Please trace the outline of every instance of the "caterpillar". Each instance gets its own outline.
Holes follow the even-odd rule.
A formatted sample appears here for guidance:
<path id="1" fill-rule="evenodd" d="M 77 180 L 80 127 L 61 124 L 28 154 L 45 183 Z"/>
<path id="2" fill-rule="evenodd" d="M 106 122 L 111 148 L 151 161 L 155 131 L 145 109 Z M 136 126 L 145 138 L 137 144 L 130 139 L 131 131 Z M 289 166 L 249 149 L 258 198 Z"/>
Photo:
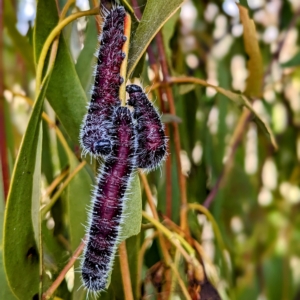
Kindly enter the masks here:
<path id="1" fill-rule="evenodd" d="M 80 133 L 80 143 L 84 154 L 89 153 L 95 156 L 104 156 L 109 154 L 112 146 L 110 141 L 111 121 L 114 109 L 120 105 L 119 92 L 120 86 L 124 80 L 120 75 L 120 71 L 121 65 L 126 55 L 122 50 L 123 45 L 127 39 L 124 33 L 124 25 L 126 14 L 124 7 L 118 6 L 107 13 L 104 21 L 102 33 L 100 36 L 100 49 L 96 52 L 97 62 L 94 73 L 95 77 L 94 84 L 91 94 L 91 99 L 86 116 L 84 118 Z"/>
<path id="2" fill-rule="evenodd" d="M 158 167 L 161 162 L 165 157 L 167 152 L 167 139 L 165 135 L 164 130 L 159 114 L 147 97 L 140 86 L 132 84 L 126 86 L 126 90 L 129 94 L 129 99 L 126 103 L 134 108 L 133 117 L 136 121 L 136 129 L 138 142 L 137 155 L 137 167 L 149 171 Z"/>
<path id="3" fill-rule="evenodd" d="M 126 190 L 131 180 L 136 164 L 136 134 L 130 110 L 126 107 L 117 107 L 113 115 L 112 122 L 113 134 L 111 135 L 112 143 L 112 149 L 108 156 L 106 156 L 104 165 L 99 172 L 98 183 L 94 192 L 94 196 L 92 212 L 90 218 L 90 226 L 88 232 L 88 239 L 84 254 L 84 259 L 82 265 L 82 276 L 85 286 L 90 290 L 95 292 L 100 291 L 106 288 L 108 274 L 112 266 L 119 234 L 119 230 L 122 219 L 123 206 L 126 201 Z"/>

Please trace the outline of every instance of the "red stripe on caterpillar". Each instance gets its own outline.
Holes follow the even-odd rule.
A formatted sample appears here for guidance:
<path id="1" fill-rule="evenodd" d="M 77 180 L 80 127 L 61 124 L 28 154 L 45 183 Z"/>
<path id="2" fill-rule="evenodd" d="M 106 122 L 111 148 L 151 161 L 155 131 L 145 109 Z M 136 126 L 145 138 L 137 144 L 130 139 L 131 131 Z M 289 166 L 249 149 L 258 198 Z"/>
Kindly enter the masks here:
<path id="1" fill-rule="evenodd" d="M 118 239 L 124 203 L 126 199 L 125 193 L 132 177 L 132 173 L 135 169 L 136 149 L 136 135 L 130 110 L 126 107 L 118 107 L 113 114 L 112 127 L 114 132 L 111 137 L 112 150 L 110 154 L 105 158 L 105 162 L 99 173 L 98 184 L 94 192 L 93 206 L 90 221 L 90 225 L 87 244 L 84 254 L 84 260 L 82 266 L 82 277 L 85 285 L 89 290 L 97 292 L 105 289 L 109 272 L 112 266 Z"/>
<path id="2" fill-rule="evenodd" d="M 97 54 L 97 63 L 95 67 L 95 79 L 87 115 L 85 117 L 81 128 L 80 139 L 81 146 L 84 154 L 89 153 L 93 155 L 99 155 L 106 156 L 111 150 L 112 145 L 110 143 L 111 119 L 114 109 L 120 105 L 119 92 L 120 86 L 124 80 L 120 75 L 120 69 L 126 54 L 122 52 L 122 48 L 127 38 L 124 34 L 124 22 L 126 14 L 124 7 L 118 6 L 110 11 L 106 16 L 103 26 L 103 30 L 100 39 L 100 48 Z"/>
<path id="3" fill-rule="evenodd" d="M 156 109 L 149 100 L 143 91 L 142 88 L 133 84 L 127 86 L 126 89 L 130 97 L 126 103 L 134 108 L 133 117 L 137 120 L 136 129 L 138 142 L 137 155 L 137 167 L 145 169 L 149 171 L 158 167 L 167 154 L 167 141 L 161 119 Z"/>

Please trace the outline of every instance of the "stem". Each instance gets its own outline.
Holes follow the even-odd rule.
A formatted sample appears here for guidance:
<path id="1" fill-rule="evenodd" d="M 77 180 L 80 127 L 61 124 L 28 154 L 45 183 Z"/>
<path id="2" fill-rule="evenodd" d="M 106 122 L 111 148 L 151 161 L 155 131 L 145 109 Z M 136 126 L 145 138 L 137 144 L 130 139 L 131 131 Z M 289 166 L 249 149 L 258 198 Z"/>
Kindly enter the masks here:
<path id="1" fill-rule="evenodd" d="M 44 218 L 47 212 L 48 212 L 58 199 L 63 191 L 70 182 L 81 169 L 86 165 L 86 161 L 83 161 L 74 169 L 72 173 L 70 173 L 66 180 L 65 180 L 63 184 L 60 188 L 50 200 L 50 202 L 45 206 L 41 209 L 41 214 L 42 218 Z"/>
<path id="2" fill-rule="evenodd" d="M 3 28 L 4 30 L 3 22 L 4 4 L 3 0 L 0 0 L 0 163 L 2 171 L 4 198 L 5 199 L 7 198 L 9 187 L 9 167 L 7 157 L 6 132 L 5 134 L 5 109 L 4 88 L 4 75 L 3 52 Z"/>
<path id="3" fill-rule="evenodd" d="M 54 190 L 68 174 L 69 172 L 69 168 L 67 168 L 57 176 L 46 190 L 45 194 L 43 195 L 43 199 L 46 199 Z M 41 202 L 43 202 L 42 200 Z"/>
<path id="4" fill-rule="evenodd" d="M 163 225 L 158 221 L 153 218 L 143 211 L 142 213 L 143 217 L 153 224 L 157 229 L 165 235 L 176 248 L 181 248 L 178 250 L 182 250 L 185 254 L 184 255 L 185 257 L 192 256 L 190 257 L 195 257 L 195 251 L 181 236 L 177 234 L 172 232 Z M 181 246 L 182 243 L 185 246 L 186 250 L 184 250 Z M 187 259 L 190 260 L 190 259 L 191 258 Z M 180 245 L 179 247 L 177 246 Z"/>
<path id="5" fill-rule="evenodd" d="M 140 292 L 141 288 L 142 276 L 142 272 L 143 260 L 145 253 L 147 249 L 153 241 L 157 236 L 158 235 L 158 231 L 155 231 L 152 235 L 148 237 L 144 240 L 142 245 L 139 251 L 138 258 L 138 270 L 137 277 L 138 281 L 136 294 L 138 299 L 142 298 L 140 297 Z"/>
<path id="6" fill-rule="evenodd" d="M 207 208 L 197 203 L 191 203 L 187 206 L 189 206 L 189 209 L 197 210 L 203 214 L 205 215 L 212 225 L 215 236 L 218 244 L 221 251 L 224 265 L 228 279 L 230 279 L 229 269 L 227 263 L 227 262 L 224 251 L 226 250 L 226 247 L 222 237 L 221 233 L 217 224 L 214 218 Z"/>
<path id="7" fill-rule="evenodd" d="M 123 284 L 123 289 L 125 296 L 125 300 L 132 300 L 134 299 L 132 291 L 132 287 L 131 283 L 130 272 L 129 268 L 127 252 L 126 243 L 124 240 L 119 246 L 120 262 L 121 275 Z"/>
<path id="8" fill-rule="evenodd" d="M 144 173 L 139 173 L 140 177 L 143 183 L 144 188 L 146 193 L 147 199 L 147 201 L 149 205 L 155 220 L 157 220 L 158 223 L 159 221 L 159 219 L 156 208 L 153 202 L 153 197 L 150 188 L 149 184 L 146 177 Z M 167 246 L 163 236 L 162 235 L 160 231 L 158 231 L 158 235 L 162 252 L 166 265 L 169 265 L 170 261 L 171 263 L 171 258 L 167 248 Z"/>
<path id="9" fill-rule="evenodd" d="M 125 57 L 121 65 L 120 71 L 120 75 L 123 79 L 124 80 L 120 87 L 119 93 L 119 97 L 121 100 L 122 106 L 126 106 L 126 75 L 128 62 L 129 46 L 130 41 L 131 25 L 131 18 L 130 16 L 127 12 L 125 17 L 124 24 L 124 34 L 127 38 L 122 48 L 122 52 L 124 52 L 126 56 Z"/>
<path id="10" fill-rule="evenodd" d="M 36 72 L 36 94 L 41 88 L 42 73 L 44 65 L 48 50 L 50 46 L 56 37 L 56 36 L 60 34 L 61 30 L 67 25 L 78 18 L 85 16 L 98 14 L 98 8 L 95 8 L 90 10 L 81 12 L 75 13 L 69 16 L 60 22 L 58 24 L 51 32 L 47 38 L 43 46 L 38 62 Z"/>
<path id="11" fill-rule="evenodd" d="M 187 289 L 175 265 L 172 263 L 170 266 L 178 281 L 179 285 L 180 286 L 182 291 L 184 295 L 187 300 L 192 300 L 192 299 L 189 294 Z"/>
<path id="12" fill-rule="evenodd" d="M 60 21 L 65 18 L 65 16 L 67 13 L 71 5 L 73 5 L 75 2 L 75 0 L 68 0 L 66 4 L 64 6 L 59 18 L 59 22 Z"/>
<path id="13" fill-rule="evenodd" d="M 182 172 L 181 162 L 180 155 L 181 150 L 179 130 L 178 124 L 173 122 L 174 136 L 175 151 L 177 166 L 177 170 L 179 183 L 181 204 L 180 215 L 180 225 L 183 231 L 188 231 L 187 220 L 187 206 L 186 185 L 186 181 L 185 177 Z M 162 70 L 164 80 L 163 81 L 167 83 L 170 77 L 169 73 L 168 68 L 164 46 L 161 32 L 159 32 L 156 37 L 158 49 Z M 167 95 L 168 100 L 171 114 L 176 115 L 176 111 L 175 107 L 174 98 L 172 90 L 170 86 L 166 86 L 165 90 Z"/>
<path id="14" fill-rule="evenodd" d="M 61 131 L 56 125 L 45 112 L 42 112 L 42 117 L 49 125 L 49 126 L 54 128 L 58 138 L 60 141 L 67 155 L 68 155 L 72 152 L 64 136 Z M 15 96 L 22 97 L 29 105 L 33 106 L 34 104 L 33 100 L 28 97 L 18 93 L 11 91 L 11 93 Z"/>
<path id="15" fill-rule="evenodd" d="M 46 292 L 43 294 L 42 299 L 45 300 L 50 299 L 50 298 L 61 283 L 65 277 L 67 273 L 70 269 L 75 263 L 78 258 L 82 252 L 85 246 L 85 241 L 86 243 L 85 237 L 79 246 L 75 251 L 73 255 L 67 264 L 63 269 L 57 278 Z"/>

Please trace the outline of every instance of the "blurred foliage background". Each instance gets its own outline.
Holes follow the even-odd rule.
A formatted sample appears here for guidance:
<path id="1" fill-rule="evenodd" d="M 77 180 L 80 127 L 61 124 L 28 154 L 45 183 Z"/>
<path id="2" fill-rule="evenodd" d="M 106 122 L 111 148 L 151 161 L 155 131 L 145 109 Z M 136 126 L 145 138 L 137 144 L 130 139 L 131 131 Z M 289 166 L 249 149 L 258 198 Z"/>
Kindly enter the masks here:
<path id="1" fill-rule="evenodd" d="M 127 255 L 121 254 L 121 261 L 129 261 L 128 273 L 117 256 L 109 290 L 95 298 L 104 299 L 257 299 L 261 300 L 300 299 L 300 67 L 300 2 L 296 0 L 241 0 L 238 7 L 234 1 L 131 0 L 122 2 L 132 14 L 133 20 L 128 75 L 131 81 L 143 85 L 162 114 L 169 140 L 169 156 L 160 169 L 140 176 L 141 186 L 136 176 L 129 207 L 138 207 L 142 200 L 144 220 L 139 234 L 141 211 L 135 211 L 128 221 Z M 70 15 L 96 7 L 100 3 L 86 0 L 70 1 L 1 0 L 0 89 L 0 139 L 1 156 L 0 205 L 1 244 L 0 273 L 0 299 L 7 299 L 85 299 L 86 291 L 81 287 L 79 261 L 72 258 L 82 251 L 87 212 L 98 163 L 88 157 L 82 158 L 78 143 L 79 128 L 89 100 L 95 51 L 101 22 L 96 10 L 86 16 L 64 25 L 60 38 L 55 40 L 44 59 L 40 60 L 46 40 L 55 26 Z M 124 275 L 129 273 L 129 287 L 124 280 Z"/>

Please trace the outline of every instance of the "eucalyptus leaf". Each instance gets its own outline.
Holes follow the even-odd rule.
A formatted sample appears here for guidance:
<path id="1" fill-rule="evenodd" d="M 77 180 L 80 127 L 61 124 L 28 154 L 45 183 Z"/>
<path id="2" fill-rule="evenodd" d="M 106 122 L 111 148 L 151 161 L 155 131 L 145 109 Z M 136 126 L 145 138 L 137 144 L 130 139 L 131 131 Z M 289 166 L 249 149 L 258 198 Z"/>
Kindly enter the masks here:
<path id="1" fill-rule="evenodd" d="M 93 66 L 96 64 L 96 59 L 94 55 L 96 50 L 98 46 L 98 34 L 97 30 L 95 17 L 88 17 L 88 21 L 87 28 L 85 34 L 84 48 L 82 50 L 77 60 L 75 68 L 83 89 L 87 92 L 90 90 L 93 70 Z"/>
<path id="2" fill-rule="evenodd" d="M 73 141 L 73 142 L 78 143 L 79 131 L 81 122 L 86 111 L 86 105 L 87 99 L 76 72 L 74 64 L 68 48 L 61 33 L 56 60 L 47 92 L 47 98 L 62 124 Z M 38 1 L 36 22 L 34 34 L 35 60 L 37 62 L 44 42 L 52 30 L 57 25 L 58 19 L 58 15 L 55 2 Z M 47 18 L 43 17 L 47 14 Z"/>
<path id="3" fill-rule="evenodd" d="M 152 0 L 148 0 L 141 20 L 136 30 L 131 38 L 129 55 L 128 70 L 128 78 L 131 75 L 142 56 L 145 51 L 152 40 L 158 32 L 167 21 L 179 8 L 182 4 L 184 0 L 168 0 L 162 1 Z"/>
<path id="4" fill-rule="evenodd" d="M 262 58 L 258 41 L 257 36 L 256 28 L 255 24 L 253 20 L 249 18 L 248 11 L 246 8 L 240 5 L 237 5 L 239 9 L 241 21 L 243 25 L 243 33 L 245 49 L 250 59 L 247 62 L 247 68 L 249 72 L 249 77 L 247 78 L 247 82 L 246 86 L 245 95 L 258 97 L 262 94 L 263 76 L 263 65 Z"/>
<path id="5" fill-rule="evenodd" d="M 45 94 L 48 84 L 48 80 L 46 80 L 40 93 L 35 102 L 27 128 L 22 141 L 18 156 L 16 160 L 13 173 L 5 211 L 3 256 L 5 269 L 9 284 L 14 294 L 21 299 L 32 299 L 39 291 L 39 256 L 33 227 L 31 209 L 32 209 L 33 183 L 37 149 L 39 138 L 41 116 Z"/>

